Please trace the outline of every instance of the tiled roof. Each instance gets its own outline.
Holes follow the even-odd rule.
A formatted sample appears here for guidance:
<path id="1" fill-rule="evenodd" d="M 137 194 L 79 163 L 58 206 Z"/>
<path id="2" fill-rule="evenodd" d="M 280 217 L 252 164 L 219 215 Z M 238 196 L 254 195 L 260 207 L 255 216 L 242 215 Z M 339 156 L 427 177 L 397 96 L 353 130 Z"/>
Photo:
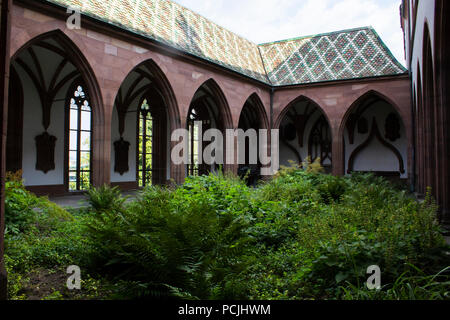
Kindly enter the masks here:
<path id="1" fill-rule="evenodd" d="M 364 77 L 399 74 L 406 71 L 395 59 L 372 28 L 364 28 L 265 44 L 259 46 L 235 34 L 194 12 L 174 2 L 167 0 L 43 0 L 66 7 L 71 6 L 81 8 L 82 13 L 157 41 L 260 81 L 277 86 Z"/>
<path id="2" fill-rule="evenodd" d="M 372 27 L 361 28 L 305 37 L 265 44 L 259 46 L 269 80 L 275 85 L 286 85 L 348 79 L 390 75 L 403 73 L 407 70 L 399 64 Z"/>

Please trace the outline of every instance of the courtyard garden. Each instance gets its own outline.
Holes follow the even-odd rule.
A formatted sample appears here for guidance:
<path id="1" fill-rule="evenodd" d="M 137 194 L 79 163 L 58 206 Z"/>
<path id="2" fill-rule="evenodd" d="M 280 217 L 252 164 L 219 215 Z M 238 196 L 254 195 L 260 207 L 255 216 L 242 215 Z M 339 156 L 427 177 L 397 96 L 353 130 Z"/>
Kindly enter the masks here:
<path id="1" fill-rule="evenodd" d="M 25 190 L 19 174 L 9 174 L 6 185 L 6 263 L 9 279 L 9 299 L 78 299 L 242 299 L 246 300 L 317 299 L 363 300 L 368 299 L 450 299 L 450 248 L 446 245 L 436 218 L 437 208 L 429 195 L 420 203 L 406 190 L 379 177 L 361 174 L 343 178 L 323 174 L 318 164 L 305 164 L 301 167 L 283 168 L 274 178 L 249 188 L 244 181 L 234 176 L 219 174 L 188 178 L 183 185 L 171 188 L 152 186 L 145 188 L 132 201 L 127 201 L 116 188 L 105 187 L 90 190 L 88 196 L 89 208 L 64 210 L 45 198 L 37 197 Z M 81 268 L 81 290 L 67 290 L 67 269 L 71 264 Z M 367 267 L 377 265 L 381 271 L 381 289 L 367 289 Z"/>

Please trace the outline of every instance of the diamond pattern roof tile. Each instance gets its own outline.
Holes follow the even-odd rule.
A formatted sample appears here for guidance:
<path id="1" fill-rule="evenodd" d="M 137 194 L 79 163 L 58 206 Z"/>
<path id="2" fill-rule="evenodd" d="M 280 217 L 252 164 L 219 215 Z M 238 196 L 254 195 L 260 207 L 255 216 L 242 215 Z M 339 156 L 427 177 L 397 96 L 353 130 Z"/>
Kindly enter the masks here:
<path id="1" fill-rule="evenodd" d="M 395 59 L 373 28 L 369 27 L 354 29 L 276 42 L 260 45 L 261 54 L 271 83 L 275 85 L 285 85 L 349 79 L 358 78 L 400 74 L 406 72 L 405 68 Z M 295 74 L 292 61 L 303 61 L 308 68 L 307 76 Z"/>

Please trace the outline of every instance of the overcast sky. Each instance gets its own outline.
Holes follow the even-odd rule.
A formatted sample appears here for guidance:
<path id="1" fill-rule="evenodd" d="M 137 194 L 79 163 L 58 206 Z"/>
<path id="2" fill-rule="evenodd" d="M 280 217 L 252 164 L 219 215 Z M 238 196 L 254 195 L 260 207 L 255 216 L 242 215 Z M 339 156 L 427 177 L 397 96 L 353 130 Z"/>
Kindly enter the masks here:
<path id="1" fill-rule="evenodd" d="M 174 0 L 178 3 L 202 15 L 207 18 L 257 44 L 297 37 L 365 26 L 373 26 L 391 51 L 401 63 L 405 66 L 403 36 L 400 24 L 399 6 L 402 0 Z"/>

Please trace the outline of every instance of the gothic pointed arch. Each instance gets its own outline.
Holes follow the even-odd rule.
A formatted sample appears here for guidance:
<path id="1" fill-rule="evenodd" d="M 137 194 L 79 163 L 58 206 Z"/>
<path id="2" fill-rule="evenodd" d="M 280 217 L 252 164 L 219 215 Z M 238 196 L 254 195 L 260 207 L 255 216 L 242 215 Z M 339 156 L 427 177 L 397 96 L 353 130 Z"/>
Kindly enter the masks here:
<path id="1" fill-rule="evenodd" d="M 258 128 L 264 129 L 268 129 L 270 125 L 268 118 L 267 113 L 261 100 L 257 93 L 252 93 L 248 98 L 245 103 L 242 109 L 240 115 L 239 122 L 240 124 L 244 117 L 249 118 L 251 117 L 253 123 L 257 124 Z M 252 111 L 252 115 L 248 114 Z M 241 127 L 241 125 L 238 126 Z"/>
<path id="2" fill-rule="evenodd" d="M 254 185 L 258 179 L 259 181 L 262 166 L 259 160 L 259 148 L 260 130 L 269 128 L 270 124 L 269 124 L 266 112 L 261 100 L 257 94 L 254 93 L 248 97 L 241 111 L 237 128 L 243 130 L 246 136 L 243 141 L 239 140 L 238 141 L 238 159 L 241 158 L 238 164 L 238 175 L 243 178 L 246 177 L 248 185 Z M 245 156 L 239 155 L 239 152 L 245 152 Z M 239 143 L 243 143 L 245 146 L 239 145 Z"/>
<path id="3" fill-rule="evenodd" d="M 331 127 L 327 117 L 322 108 L 313 100 L 305 96 L 299 96 L 290 103 L 283 110 L 274 124 L 274 128 L 280 130 L 280 163 L 284 165 L 289 165 L 293 162 L 300 164 L 307 159 L 314 162 L 320 158 L 320 162 L 325 168 L 327 172 L 331 172 L 332 162 L 332 146 Z"/>
<path id="4" fill-rule="evenodd" d="M 422 53 L 423 57 L 422 74 L 424 121 L 424 146 L 425 156 L 424 160 L 425 170 L 425 181 L 426 187 L 431 187 L 433 195 L 434 195 L 439 203 L 442 197 L 440 185 L 442 181 L 441 177 L 436 177 L 435 174 L 440 165 L 439 162 L 439 143 L 440 137 L 438 133 L 438 119 L 437 117 L 438 111 L 436 103 L 436 91 L 435 84 L 436 80 L 435 75 L 435 59 L 433 55 L 433 51 L 430 31 L 429 26 L 427 21 L 425 21 Z"/>
<path id="5" fill-rule="evenodd" d="M 13 63 L 21 53 L 33 46 L 37 46 L 54 52 L 61 56 L 65 57 L 75 66 L 82 78 L 90 94 L 92 101 L 92 105 L 95 110 L 98 124 L 103 123 L 104 119 L 103 102 L 100 88 L 95 73 L 84 55 L 76 45 L 65 33 L 58 29 L 40 35 L 32 39 L 25 44 L 12 55 L 11 60 Z M 56 43 L 50 43 L 45 40 L 54 40 Z"/>
<path id="6" fill-rule="evenodd" d="M 149 184 L 165 184 L 169 178 L 179 182 L 182 178 L 182 172 L 171 163 L 167 166 L 167 151 L 171 145 L 169 141 L 170 132 L 180 127 L 180 115 L 176 99 L 171 85 L 166 76 L 154 60 L 150 59 L 139 64 L 127 75 L 119 89 L 115 100 L 112 131 L 113 141 L 113 149 L 115 154 L 112 174 L 118 173 L 121 177 L 125 174 L 131 174 L 127 179 L 136 179 L 132 187 L 142 187 Z M 121 180 L 120 176 L 112 179 Z M 114 119 L 118 119 L 115 125 Z M 134 155 L 132 150 L 136 150 Z M 126 184 L 130 185 L 131 181 Z M 136 157 L 136 161 L 132 160 Z"/>
<path id="7" fill-rule="evenodd" d="M 273 126 L 276 129 L 280 129 L 281 122 L 282 122 L 286 115 L 290 110 L 292 106 L 299 102 L 306 101 L 312 105 L 314 105 L 325 117 L 325 118 L 329 124 L 330 120 L 328 116 L 322 107 L 315 101 L 311 98 L 307 96 L 303 95 L 299 96 L 284 107 L 280 114 L 276 119 Z"/>
<path id="8" fill-rule="evenodd" d="M 363 151 L 373 147 L 371 144 L 375 140 L 388 149 L 380 150 L 378 161 L 374 157 L 375 151 L 371 149 L 370 157 L 364 159 L 366 171 L 374 172 L 379 175 L 400 178 L 406 176 L 405 164 L 408 151 L 406 145 L 407 141 L 407 135 L 404 120 L 397 105 L 390 99 L 378 91 L 373 90 L 369 90 L 354 101 L 345 114 L 341 123 L 339 131 L 342 138 L 344 146 L 343 164 L 347 174 L 351 174 L 354 170 L 356 159 Z M 394 160 L 387 158 L 390 154 L 394 154 L 395 158 L 399 165 L 394 165 Z M 389 152 L 383 157 L 384 152 Z"/>
<path id="9" fill-rule="evenodd" d="M 204 142 L 201 138 L 203 133 L 210 129 L 217 129 L 222 132 L 224 137 L 226 129 L 232 129 L 233 125 L 231 113 L 227 100 L 222 90 L 215 80 L 211 78 L 198 87 L 191 101 L 186 119 L 186 126 L 189 132 L 189 147 L 188 154 L 189 162 L 186 167 L 187 175 L 193 176 L 206 174 L 211 171 L 218 170 L 225 170 L 224 160 L 226 156 L 224 151 L 226 142 L 223 138 L 223 145 L 219 147 L 223 150 L 222 157 L 218 163 L 211 164 L 207 164 L 202 161 L 202 151 L 209 143 Z"/>
<path id="10" fill-rule="evenodd" d="M 105 134 L 104 129 L 104 112 L 102 98 L 99 85 L 93 70 L 81 51 L 68 36 L 58 29 L 40 35 L 32 39 L 15 52 L 11 59 L 11 66 L 17 69 L 23 77 L 30 79 L 27 90 L 35 90 L 41 111 L 41 119 L 32 119 L 36 126 L 41 122 L 42 128 L 35 138 L 36 161 L 35 170 L 47 176 L 50 173 L 62 171 L 64 177 L 61 185 L 56 185 L 49 188 L 42 186 L 33 187 L 38 193 L 49 194 L 68 192 L 69 157 L 66 153 L 63 157 L 58 155 L 59 150 L 64 149 L 65 134 L 61 135 L 59 131 L 62 127 L 52 115 L 54 108 L 70 109 L 69 97 L 72 93 L 67 88 L 76 80 L 82 85 L 84 93 L 89 96 L 89 104 L 92 114 L 92 131 L 91 136 L 92 144 L 97 146 L 91 150 L 92 154 L 90 158 L 92 175 L 89 180 L 89 185 L 99 185 L 108 181 L 109 177 L 103 164 L 104 144 Z M 60 180 L 55 178 L 47 178 L 52 181 Z M 28 101 L 28 108 L 32 107 Z M 60 161 L 64 161 L 63 165 Z"/>
<path id="11" fill-rule="evenodd" d="M 398 105 L 391 99 L 387 96 L 375 90 L 369 90 L 360 96 L 350 105 L 341 121 L 339 131 L 340 135 L 343 135 L 346 130 L 351 132 L 351 128 L 356 129 L 356 122 L 358 117 L 352 119 L 352 115 L 356 114 L 360 114 L 369 108 L 375 103 L 379 101 L 384 101 L 392 106 L 393 108 L 400 117 L 402 122 L 405 123 L 405 120 L 401 111 Z M 355 122 L 355 125 L 350 125 L 348 121 Z"/>

